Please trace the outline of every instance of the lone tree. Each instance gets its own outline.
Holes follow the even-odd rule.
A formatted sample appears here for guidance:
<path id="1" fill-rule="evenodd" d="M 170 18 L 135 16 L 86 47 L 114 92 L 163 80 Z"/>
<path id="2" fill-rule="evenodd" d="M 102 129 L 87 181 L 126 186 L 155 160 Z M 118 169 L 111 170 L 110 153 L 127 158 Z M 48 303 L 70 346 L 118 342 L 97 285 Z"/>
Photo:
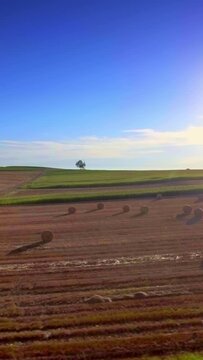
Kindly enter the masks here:
<path id="1" fill-rule="evenodd" d="M 78 167 L 80 169 L 85 169 L 86 165 L 86 163 L 81 160 L 78 160 L 75 165 L 77 166 L 75 167 Z"/>

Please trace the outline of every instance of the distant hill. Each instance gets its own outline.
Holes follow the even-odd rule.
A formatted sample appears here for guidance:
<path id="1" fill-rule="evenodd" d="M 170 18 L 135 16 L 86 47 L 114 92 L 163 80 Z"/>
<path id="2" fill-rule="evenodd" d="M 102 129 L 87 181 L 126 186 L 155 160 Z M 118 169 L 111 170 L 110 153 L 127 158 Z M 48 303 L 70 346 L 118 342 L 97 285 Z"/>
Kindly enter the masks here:
<path id="1" fill-rule="evenodd" d="M 0 171 L 30 171 L 45 170 L 49 170 L 53 169 L 54 170 L 55 168 L 42 167 L 36 166 L 1 166 L 0 169 Z"/>

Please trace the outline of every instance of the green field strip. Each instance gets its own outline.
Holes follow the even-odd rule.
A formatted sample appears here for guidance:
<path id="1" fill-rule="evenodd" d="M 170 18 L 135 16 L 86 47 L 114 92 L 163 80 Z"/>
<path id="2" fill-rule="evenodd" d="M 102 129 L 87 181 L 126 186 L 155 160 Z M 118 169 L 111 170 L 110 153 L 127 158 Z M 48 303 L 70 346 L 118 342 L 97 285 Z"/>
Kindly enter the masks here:
<path id="1" fill-rule="evenodd" d="M 124 185 L 157 183 L 166 181 L 177 180 L 187 180 L 203 179 L 203 170 L 167 170 L 161 171 L 157 170 L 151 171 L 129 171 L 107 170 L 62 170 L 59 169 L 55 170 L 45 170 L 44 174 L 40 177 L 34 181 L 26 185 L 25 188 L 38 189 L 49 188 L 54 189 L 59 188 L 82 187 Z"/>
<path id="2" fill-rule="evenodd" d="M 88 193 L 79 192 L 51 194 L 34 195 L 18 196 L 11 196 L 13 197 L 5 196 L 0 198 L 0 205 L 21 205 L 44 204 L 73 202 L 90 201 L 112 200 L 121 199 L 141 198 L 152 197 L 156 197 L 157 193 L 161 193 L 165 196 L 172 196 L 188 194 L 198 194 L 203 192 L 203 185 L 187 185 L 183 186 L 173 186 L 153 188 L 141 189 L 131 189 L 123 191 L 121 190 L 112 189 L 112 191 L 104 191 L 100 192 Z"/>

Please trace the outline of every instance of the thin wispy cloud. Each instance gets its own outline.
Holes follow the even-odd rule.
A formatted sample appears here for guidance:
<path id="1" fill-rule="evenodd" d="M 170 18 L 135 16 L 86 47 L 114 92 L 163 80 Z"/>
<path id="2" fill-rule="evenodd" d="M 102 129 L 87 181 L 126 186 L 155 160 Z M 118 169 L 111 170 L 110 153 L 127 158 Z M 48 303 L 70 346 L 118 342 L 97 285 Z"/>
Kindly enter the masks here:
<path id="1" fill-rule="evenodd" d="M 198 163 L 195 159 L 195 151 L 203 150 L 203 126 L 190 126 L 182 130 L 176 131 L 159 131 L 152 129 L 139 129 L 125 130 L 122 136 L 113 138 L 103 137 L 86 137 L 64 141 L 33 141 L 29 142 L 21 141 L 10 141 L 8 140 L 0 141 L 0 161 L 2 165 L 29 164 L 37 164 L 45 166 L 66 166 L 71 163 L 74 165 L 74 161 L 82 158 L 87 161 L 102 161 L 102 165 L 107 161 L 112 161 L 112 168 L 114 159 L 118 164 L 120 160 L 120 167 L 121 169 L 127 159 L 135 160 L 135 164 L 138 159 L 145 159 L 145 164 L 149 163 L 156 162 L 158 168 L 163 166 L 159 161 L 159 155 L 164 154 L 166 161 L 170 158 L 172 150 L 177 148 L 181 153 L 181 157 L 178 161 L 174 158 L 174 167 L 180 166 L 187 163 L 187 159 L 190 160 L 188 166 L 192 166 L 193 163 L 198 164 L 203 166 L 203 161 L 198 154 Z"/>

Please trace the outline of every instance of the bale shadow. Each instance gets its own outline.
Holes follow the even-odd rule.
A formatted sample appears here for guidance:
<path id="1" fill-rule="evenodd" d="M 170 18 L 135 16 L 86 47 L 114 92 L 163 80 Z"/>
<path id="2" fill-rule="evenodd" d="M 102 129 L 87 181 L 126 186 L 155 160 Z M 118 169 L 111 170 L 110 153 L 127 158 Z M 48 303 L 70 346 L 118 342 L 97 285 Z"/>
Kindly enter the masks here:
<path id="1" fill-rule="evenodd" d="M 118 212 L 114 214 L 112 214 L 112 217 L 121 215 L 127 212 L 121 211 L 119 212 Z"/>
<path id="2" fill-rule="evenodd" d="M 10 251 L 7 255 L 7 256 L 14 255 L 24 252 L 31 249 L 39 247 L 52 241 L 50 240 L 42 240 L 34 243 L 28 244 L 30 245 L 25 245 Z"/>
<path id="3" fill-rule="evenodd" d="M 182 220 L 186 218 L 187 216 L 187 214 L 183 213 L 178 214 L 176 216 L 176 220 Z"/>
<path id="4" fill-rule="evenodd" d="M 162 198 L 160 199 L 154 198 L 150 200 L 152 201 L 150 202 L 160 202 L 164 199 Z"/>
<path id="5" fill-rule="evenodd" d="M 94 209 L 90 210 L 88 210 L 85 212 L 86 214 L 95 212 L 101 210 L 97 208 Z"/>
<path id="6" fill-rule="evenodd" d="M 143 213 L 145 212 L 140 212 L 132 216 L 130 217 L 132 218 L 136 218 L 141 217 L 147 214 Z"/>
<path id="7" fill-rule="evenodd" d="M 55 217 L 62 217 L 66 216 L 73 215 L 73 213 L 68 213 L 70 212 L 66 213 L 54 216 Z"/>
<path id="8" fill-rule="evenodd" d="M 193 216 L 193 217 L 188 220 L 187 219 L 186 225 L 193 225 L 200 222 L 202 218 L 201 217 Z"/>
<path id="9" fill-rule="evenodd" d="M 199 198 L 195 200 L 194 203 L 202 203 L 203 202 L 203 198 Z"/>

